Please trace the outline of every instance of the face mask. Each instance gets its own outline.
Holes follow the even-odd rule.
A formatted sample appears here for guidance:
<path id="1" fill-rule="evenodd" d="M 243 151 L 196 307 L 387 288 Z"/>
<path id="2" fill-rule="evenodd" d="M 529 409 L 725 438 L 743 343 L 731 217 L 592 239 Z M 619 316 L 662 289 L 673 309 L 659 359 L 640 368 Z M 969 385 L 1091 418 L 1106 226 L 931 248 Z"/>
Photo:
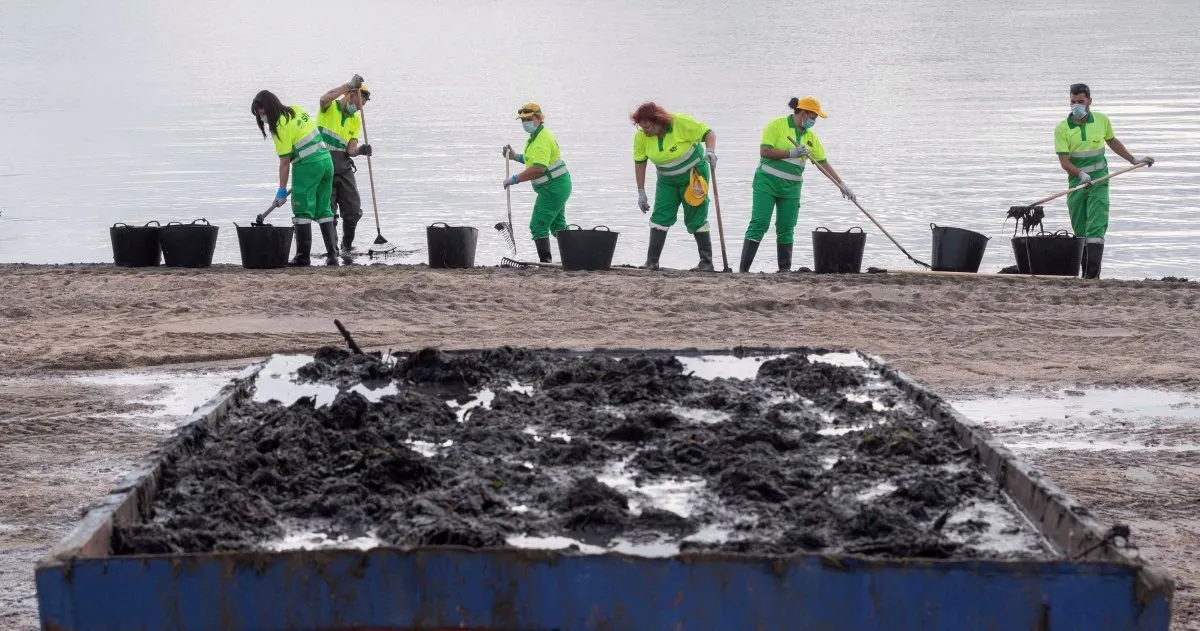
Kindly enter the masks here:
<path id="1" fill-rule="evenodd" d="M 347 113 L 351 115 L 355 114 L 358 110 L 358 106 L 353 103 L 349 103 L 351 104 L 347 104 L 346 109 Z"/>
<path id="2" fill-rule="evenodd" d="M 815 124 L 815 119 L 807 119 L 802 125 L 803 129 L 808 129 L 812 128 Z"/>
<path id="3" fill-rule="evenodd" d="M 523 129 L 528 133 L 532 134 L 540 125 L 535 121 L 523 121 L 522 124 Z"/>
<path id="4" fill-rule="evenodd" d="M 267 118 L 265 114 L 259 117 L 259 118 L 264 127 L 269 127 L 269 123 Z"/>
<path id="5" fill-rule="evenodd" d="M 1071 111 L 1073 116 L 1078 119 L 1086 118 L 1087 114 L 1087 106 L 1083 104 L 1074 104 Z"/>

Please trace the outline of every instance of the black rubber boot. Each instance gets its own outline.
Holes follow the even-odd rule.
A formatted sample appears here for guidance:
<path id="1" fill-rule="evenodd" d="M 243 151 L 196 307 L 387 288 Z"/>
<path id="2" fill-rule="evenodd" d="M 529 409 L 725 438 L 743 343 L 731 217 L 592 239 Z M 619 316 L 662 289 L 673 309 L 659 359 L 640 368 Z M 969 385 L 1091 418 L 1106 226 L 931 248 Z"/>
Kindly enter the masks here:
<path id="1" fill-rule="evenodd" d="M 540 262 L 547 263 L 552 262 L 552 255 L 549 237 L 539 239 L 535 240 L 535 244 Z"/>
<path id="2" fill-rule="evenodd" d="M 293 266 L 309 266 L 312 241 L 311 223 L 294 224 L 294 230 L 296 245 L 296 255 L 289 264 Z"/>
<path id="3" fill-rule="evenodd" d="M 349 220 L 345 220 L 344 222 L 342 238 L 342 244 L 341 249 L 345 251 L 353 250 L 353 242 L 356 230 L 356 226 L 357 222 L 350 222 Z"/>
<path id="4" fill-rule="evenodd" d="M 655 228 L 651 228 L 650 232 L 647 259 L 646 263 L 642 267 L 645 269 L 656 270 L 660 269 L 659 262 L 660 256 L 664 246 L 667 234 L 667 230 L 662 230 Z"/>
<path id="5" fill-rule="evenodd" d="M 326 252 L 326 265 L 331 266 L 339 266 L 337 243 L 337 229 L 336 222 L 319 223 Z"/>
<path id="6" fill-rule="evenodd" d="M 777 250 L 778 266 L 779 272 L 790 272 L 791 270 L 792 255 L 793 251 L 793 244 L 787 244 L 777 243 Z"/>
<path id="7" fill-rule="evenodd" d="M 1086 243 L 1085 248 L 1084 255 L 1082 259 L 1083 278 L 1088 279 L 1099 279 L 1101 270 L 1101 264 L 1103 253 L 1104 243 Z"/>
<path id="8" fill-rule="evenodd" d="M 700 260 L 698 265 L 690 270 L 711 272 L 715 270 L 712 259 L 712 244 L 710 231 L 694 232 L 694 236 L 697 243 L 698 252 Z"/>
<path id="9" fill-rule="evenodd" d="M 760 242 L 746 239 L 743 244 L 739 266 L 739 273 L 748 273 L 758 250 Z"/>

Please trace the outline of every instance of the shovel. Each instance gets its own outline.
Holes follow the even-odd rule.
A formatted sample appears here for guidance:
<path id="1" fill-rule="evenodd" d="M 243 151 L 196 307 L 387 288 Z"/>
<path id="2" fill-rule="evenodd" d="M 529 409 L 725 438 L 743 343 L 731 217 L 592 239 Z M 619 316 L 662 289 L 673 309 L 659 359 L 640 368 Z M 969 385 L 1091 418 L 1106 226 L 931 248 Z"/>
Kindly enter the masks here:
<path id="1" fill-rule="evenodd" d="M 267 210 L 264 213 L 257 215 L 253 225 L 262 226 L 267 218 L 273 210 L 283 205 L 287 198 L 291 194 L 291 189 L 287 189 L 285 196 L 283 200 L 274 200 Z"/>

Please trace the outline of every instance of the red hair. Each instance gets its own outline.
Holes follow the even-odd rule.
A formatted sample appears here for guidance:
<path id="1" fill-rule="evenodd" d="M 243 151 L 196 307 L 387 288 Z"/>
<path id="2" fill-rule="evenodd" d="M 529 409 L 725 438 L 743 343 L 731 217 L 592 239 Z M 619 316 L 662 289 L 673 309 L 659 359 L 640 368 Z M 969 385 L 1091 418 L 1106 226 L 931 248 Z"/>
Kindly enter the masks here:
<path id="1" fill-rule="evenodd" d="M 644 123 L 666 127 L 671 124 L 673 118 L 665 109 L 653 102 L 646 102 L 639 106 L 630 116 L 631 121 L 636 125 Z"/>

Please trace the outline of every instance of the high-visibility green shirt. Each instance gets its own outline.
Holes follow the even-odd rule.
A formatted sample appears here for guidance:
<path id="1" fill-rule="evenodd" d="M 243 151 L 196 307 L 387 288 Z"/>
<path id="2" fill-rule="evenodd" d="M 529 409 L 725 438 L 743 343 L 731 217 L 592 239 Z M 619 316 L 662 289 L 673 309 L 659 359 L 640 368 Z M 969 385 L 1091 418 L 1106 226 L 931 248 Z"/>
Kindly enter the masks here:
<path id="1" fill-rule="evenodd" d="M 785 151 L 793 149 L 798 143 L 808 148 L 813 160 L 820 162 L 826 162 L 826 152 L 816 133 L 809 129 L 798 128 L 791 114 L 773 120 L 764 127 L 760 146 Z M 807 158 L 788 158 L 776 159 L 762 157 L 758 171 L 798 187 L 802 181 Z"/>
<path id="2" fill-rule="evenodd" d="M 328 104 L 318 115 L 318 125 L 325 143 L 331 151 L 346 151 L 349 144 L 352 140 L 360 140 L 361 118 L 358 112 L 351 114 L 347 113 L 344 103 L 336 99 Z"/>
<path id="3" fill-rule="evenodd" d="M 299 105 L 291 105 L 290 108 L 294 114 L 289 120 L 282 113 L 276 124 L 276 134 L 273 139 L 277 155 L 281 157 L 290 157 L 293 164 L 299 162 L 308 161 L 323 153 L 328 153 L 316 124 L 307 113 Z"/>
<path id="4" fill-rule="evenodd" d="M 634 135 L 633 157 L 636 163 L 644 163 L 648 160 L 654 163 L 660 176 L 672 176 L 687 172 L 703 158 L 702 142 L 711 130 L 708 126 L 684 114 L 672 113 L 672 122 L 661 137 L 648 137 L 639 127 Z"/>
<path id="5" fill-rule="evenodd" d="M 553 180 L 568 174 L 565 163 L 561 158 L 559 146 L 555 137 L 543 124 L 536 129 L 528 138 L 523 154 L 525 166 L 539 166 L 546 169 L 545 173 L 531 181 L 535 192 Z"/>
<path id="6" fill-rule="evenodd" d="M 1096 112 L 1090 112 L 1085 122 L 1081 125 L 1071 116 L 1058 124 L 1055 130 L 1055 150 L 1058 155 L 1068 155 L 1071 163 L 1082 171 L 1096 177 L 1096 173 L 1107 170 L 1107 160 L 1105 154 L 1106 142 L 1115 138 L 1111 122 L 1106 115 Z"/>

